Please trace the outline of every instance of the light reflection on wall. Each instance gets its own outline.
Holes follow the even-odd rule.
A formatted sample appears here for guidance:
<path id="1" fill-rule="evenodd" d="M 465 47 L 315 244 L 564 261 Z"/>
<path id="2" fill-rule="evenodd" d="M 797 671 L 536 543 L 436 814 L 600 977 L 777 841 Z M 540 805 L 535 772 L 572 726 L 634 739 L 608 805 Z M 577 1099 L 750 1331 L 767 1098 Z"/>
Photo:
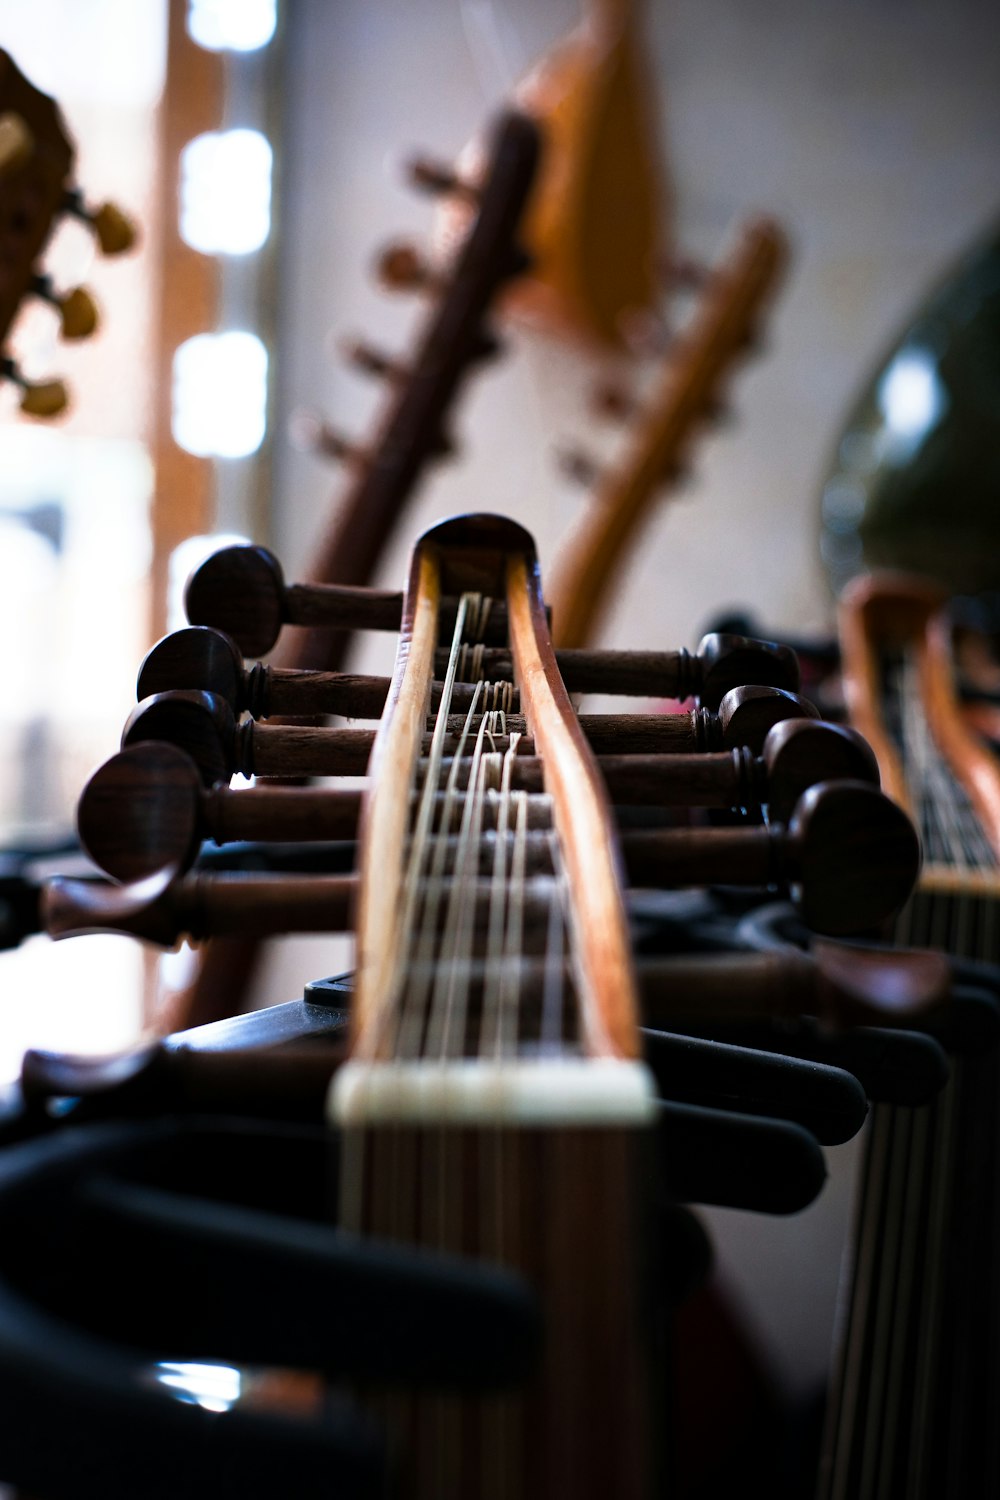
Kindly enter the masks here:
<path id="1" fill-rule="evenodd" d="M 174 353 L 172 431 L 177 445 L 200 457 L 239 458 L 257 451 L 266 431 L 268 354 L 262 340 L 248 332 L 231 330 L 223 333 L 198 335 L 184 342 Z"/>
<path id="2" fill-rule="evenodd" d="M 267 44 L 274 34 L 276 23 L 276 0 L 190 0 L 188 12 L 188 31 L 193 40 L 208 50 L 254 51 Z"/>
<path id="3" fill-rule="evenodd" d="M 221 132 L 207 132 L 191 140 L 181 152 L 180 204 L 180 234 L 187 244 L 205 254 L 243 255 L 259 249 L 266 242 L 270 229 L 272 150 L 266 138 L 257 130 L 235 129 Z"/>

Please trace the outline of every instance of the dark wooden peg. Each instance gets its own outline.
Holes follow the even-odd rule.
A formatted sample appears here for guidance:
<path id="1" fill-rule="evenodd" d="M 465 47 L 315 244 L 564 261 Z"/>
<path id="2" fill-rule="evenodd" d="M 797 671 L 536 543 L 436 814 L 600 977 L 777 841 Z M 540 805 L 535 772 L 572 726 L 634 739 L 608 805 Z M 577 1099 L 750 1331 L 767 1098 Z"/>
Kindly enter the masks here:
<path id="1" fill-rule="evenodd" d="M 199 770 L 187 754 L 172 744 L 152 740 L 133 743 L 98 769 L 84 789 L 78 807 L 78 826 L 82 843 L 100 869 L 122 883 L 140 882 L 168 867 L 182 873 L 191 867 L 203 842 L 209 838 L 220 844 L 236 840 L 324 841 L 355 839 L 361 802 L 361 790 L 337 789 L 258 787 L 251 791 L 234 791 L 221 787 L 205 790 Z"/>
<path id="2" fill-rule="evenodd" d="M 60 415 L 67 407 L 68 397 L 66 386 L 61 380 L 35 382 L 28 380 L 14 360 L 5 355 L 0 355 L 0 380 L 6 380 L 18 387 L 21 393 L 20 410 L 27 415 L 44 418 Z"/>
<path id="3" fill-rule="evenodd" d="M 347 340 L 341 346 L 342 353 L 349 364 L 361 372 L 375 377 L 398 381 L 408 379 L 409 371 L 405 365 L 376 349 L 362 340 Z"/>
<path id="4" fill-rule="evenodd" d="M 771 820 L 784 824 L 790 818 L 799 799 L 806 790 L 819 782 L 846 780 L 866 782 L 878 789 L 880 782 L 878 762 L 868 743 L 852 728 L 825 722 L 799 719 L 782 721 L 771 728 L 765 741 L 760 763 L 766 779 L 762 800 L 766 802 Z"/>
<path id="5" fill-rule="evenodd" d="M 364 449 L 345 437 L 315 411 L 301 410 L 293 414 L 289 423 L 289 430 L 292 441 L 301 450 L 338 462 L 361 468 L 368 462 L 368 455 Z"/>
<path id="6" fill-rule="evenodd" d="M 768 734 L 775 725 L 786 720 L 819 718 L 818 710 L 806 699 L 782 689 L 752 684 L 732 689 L 722 697 L 716 714 L 705 708 L 696 711 L 695 717 L 702 729 L 703 741 L 696 749 L 731 749 L 745 746 L 760 754 Z"/>
<path id="7" fill-rule="evenodd" d="M 229 781 L 233 775 L 297 777 L 333 775 L 364 775 L 375 736 L 371 730 L 258 725 L 252 722 L 237 723 L 233 710 L 224 700 L 208 692 L 190 691 L 164 692 L 143 700 L 129 716 L 122 737 L 122 748 L 148 740 L 163 740 L 180 748 L 197 764 L 204 786 L 212 787 Z"/>
<path id="8" fill-rule="evenodd" d="M 96 304 L 90 293 L 83 287 L 74 288 L 66 292 L 57 292 L 49 275 L 37 275 L 32 279 L 31 290 L 34 295 L 55 309 L 59 316 L 62 337 L 71 341 L 89 337 L 97 330 L 99 318 Z"/>
<path id="9" fill-rule="evenodd" d="M 198 768 L 203 782 L 207 787 L 227 782 L 239 771 L 252 775 L 252 769 L 244 769 L 244 758 L 241 753 L 239 730 L 233 711 L 223 699 L 206 692 L 189 690 L 169 692 L 153 695 L 140 702 L 127 719 L 121 741 L 122 750 L 144 741 L 161 741 L 182 749 Z"/>
<path id="10" fill-rule="evenodd" d="M 919 843 L 913 826 L 900 808 L 867 782 L 842 781 L 821 783 L 808 789 L 800 798 L 787 826 L 625 831 L 622 842 L 627 872 L 632 883 L 649 887 L 715 884 L 790 887 L 805 922 L 815 931 L 834 936 L 856 934 L 876 927 L 904 906 L 919 873 Z"/>
<path id="11" fill-rule="evenodd" d="M 166 636 L 151 649 L 141 665 L 137 683 L 138 700 L 174 690 L 206 691 L 225 700 L 237 715 L 246 710 L 255 720 L 275 716 L 307 717 L 335 715 L 364 719 L 380 718 L 391 686 L 389 677 L 270 667 L 260 662 L 246 670 L 240 650 L 230 636 L 205 626 L 188 626 Z M 474 684 L 459 682 L 453 684 L 452 703 L 455 711 L 469 711 L 476 691 Z M 439 703 L 442 684 L 436 681 L 431 686 L 431 707 Z M 517 711 L 518 696 L 515 689 L 510 700 L 511 711 Z"/>
<path id="12" fill-rule="evenodd" d="M 711 279 L 712 271 L 710 267 L 692 257 L 677 255 L 666 260 L 663 269 L 665 280 L 670 289 L 696 292 L 701 291 Z"/>
<path id="13" fill-rule="evenodd" d="M 224 632 L 205 626 L 188 626 L 166 635 L 151 648 L 142 661 L 137 678 L 136 695 L 138 701 L 172 690 L 194 690 L 210 692 L 225 700 L 237 714 L 248 708 L 248 676 L 242 655 L 235 641 Z"/>
<path id="14" fill-rule="evenodd" d="M 588 455 L 577 449 L 562 449 L 555 455 L 560 472 L 577 484 L 587 487 L 593 487 L 601 477 L 601 466 Z"/>
<path id="15" fill-rule="evenodd" d="M 794 651 L 786 645 L 727 633 L 709 633 L 702 638 L 693 657 L 687 656 L 689 676 L 678 695 L 696 697 L 703 707 L 717 708 L 727 692 L 747 684 L 777 688 L 797 693 L 801 682 L 798 660 Z"/>
<path id="16" fill-rule="evenodd" d="M 77 827 L 83 847 L 99 867 L 122 884 L 138 882 L 167 869 L 186 870 L 193 862 L 202 838 L 198 808 L 203 792 L 200 773 L 190 757 L 166 742 L 148 741 L 124 750 L 100 767 L 86 784 L 77 806 Z"/>
<path id="17" fill-rule="evenodd" d="M 262 547 L 236 546 L 223 549 L 213 554 L 193 572 L 185 588 L 185 610 L 191 623 L 210 625 L 232 637 L 247 655 L 262 656 L 272 649 L 287 618 L 287 592 L 281 566 L 274 554 Z"/>
<path id="18" fill-rule="evenodd" d="M 640 405 L 634 396 L 618 384 L 605 383 L 598 386 L 593 393 L 590 403 L 591 408 L 595 415 L 617 421 L 629 421 L 640 411 Z"/>
<path id="19" fill-rule="evenodd" d="M 91 230 L 101 254 L 109 257 L 124 253 L 133 248 L 136 242 L 137 232 L 134 222 L 114 203 L 108 202 L 95 206 L 87 205 L 79 189 L 73 188 L 65 193 L 61 206 L 63 212 L 80 220 Z"/>
<path id="20" fill-rule="evenodd" d="M 437 291 L 441 279 L 411 241 L 392 241 L 377 254 L 375 265 L 375 274 L 380 285 L 391 291 L 417 291 L 426 292 Z"/>
<path id="21" fill-rule="evenodd" d="M 874 928 L 898 912 L 911 894 L 919 873 L 921 856 L 918 836 L 909 818 L 899 806 L 870 785 L 848 781 L 821 783 L 803 794 L 788 825 L 788 856 L 783 875 L 800 887 L 799 905 L 804 921 L 816 931 L 829 935 L 850 935 Z"/>
<path id="22" fill-rule="evenodd" d="M 54 938 L 109 932 L 133 936 L 162 947 L 172 947 L 184 937 L 229 936 L 242 933 L 341 932 L 349 930 L 357 883 L 354 876 L 312 876 L 307 879 L 246 875 L 235 877 L 187 876 L 177 879 L 171 871 L 165 871 L 133 886 L 114 886 L 85 880 L 57 879 L 49 882 L 42 894 L 42 916 L 45 930 Z"/>
<path id="23" fill-rule="evenodd" d="M 416 188 L 435 196 L 458 196 L 474 203 L 479 203 L 481 194 L 477 185 L 464 179 L 449 166 L 423 156 L 416 156 L 407 163 L 406 170 L 409 181 Z"/>

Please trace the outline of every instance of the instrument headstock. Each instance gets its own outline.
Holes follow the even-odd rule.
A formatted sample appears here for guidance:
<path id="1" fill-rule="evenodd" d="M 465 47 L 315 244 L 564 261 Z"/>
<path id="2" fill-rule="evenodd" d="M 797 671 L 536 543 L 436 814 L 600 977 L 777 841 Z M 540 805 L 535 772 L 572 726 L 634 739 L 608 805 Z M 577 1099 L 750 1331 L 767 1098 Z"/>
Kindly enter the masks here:
<path id="1" fill-rule="evenodd" d="M 68 214 L 87 223 L 102 254 L 115 255 L 132 247 L 136 232 L 125 214 L 112 203 L 90 208 L 73 182 L 74 150 L 55 102 L 27 81 L 7 53 L 0 50 L 0 375 L 21 389 L 21 411 L 33 417 L 52 417 L 64 411 L 69 397 L 61 380 L 28 381 L 6 346 L 22 300 L 33 295 L 52 305 L 58 312 L 63 339 L 88 338 L 98 327 L 98 310 L 89 292 L 82 286 L 60 292 L 41 268 L 45 247 L 58 220 Z"/>
<path id="2" fill-rule="evenodd" d="M 568 459 L 591 489 L 582 518 L 562 546 L 550 571 L 549 590 L 557 646 L 584 646 L 595 632 L 614 579 L 661 491 L 682 477 L 695 432 L 719 414 L 723 384 L 735 363 L 757 345 L 761 320 L 782 279 L 788 257 L 786 236 L 775 220 L 759 215 L 738 225 L 718 263 L 705 276 L 687 324 L 661 355 L 659 374 L 642 402 L 634 402 L 627 392 L 602 390 L 599 397 L 606 415 L 628 420 L 629 432 L 622 456 L 604 472 L 583 455 L 569 454 Z"/>

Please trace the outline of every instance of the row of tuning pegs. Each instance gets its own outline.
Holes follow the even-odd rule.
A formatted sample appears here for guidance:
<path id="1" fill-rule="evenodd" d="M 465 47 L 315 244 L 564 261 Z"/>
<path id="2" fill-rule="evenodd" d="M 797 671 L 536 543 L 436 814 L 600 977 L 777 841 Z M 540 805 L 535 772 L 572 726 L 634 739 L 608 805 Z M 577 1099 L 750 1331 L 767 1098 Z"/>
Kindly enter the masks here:
<path id="1" fill-rule="evenodd" d="M 56 207 L 55 216 L 77 219 L 91 231 L 100 254 L 114 257 L 131 249 L 136 240 L 135 225 L 121 209 L 110 201 L 97 205 L 88 204 L 79 188 L 71 187 L 64 192 Z M 95 300 L 85 287 L 58 289 L 47 274 L 35 273 L 30 275 L 23 292 L 51 306 L 58 313 L 61 336 L 67 340 L 82 340 L 94 334 L 100 321 Z M 31 416 L 48 417 L 61 413 L 67 405 L 67 389 L 61 380 L 35 381 L 28 379 L 13 358 L 6 354 L 0 355 L 0 377 L 19 387 L 21 411 Z M 0 114 L 0 189 L 7 181 L 17 193 L 17 175 L 27 169 L 37 149 L 34 133 L 25 118 L 14 110 Z"/>
<path id="2" fill-rule="evenodd" d="M 377 281 L 387 290 L 436 296 L 446 288 L 446 276 L 409 240 L 393 240 L 377 254 L 374 268 Z M 364 450 L 334 429 L 331 424 L 312 411 L 303 411 L 292 417 L 291 440 L 302 449 L 353 467 L 363 466 L 369 459 Z M 411 185 L 434 196 L 462 199 L 471 204 L 479 203 L 480 188 L 447 165 L 421 156 L 409 161 L 407 171 Z M 401 386 L 410 374 L 407 365 L 358 339 L 341 344 L 341 354 L 354 369 Z M 604 384 L 594 394 L 592 405 L 596 413 L 626 422 L 639 413 L 639 404 L 623 387 Z M 664 269 L 664 282 L 673 289 L 701 288 L 710 273 L 692 260 L 677 261 Z M 569 474 L 588 485 L 599 477 L 598 466 L 578 453 L 559 458 Z M 640 352 L 668 354 L 672 343 L 667 330 L 659 324 L 636 340 Z M 484 329 L 473 358 L 491 359 L 501 351 L 500 341 Z M 518 263 L 510 272 L 515 275 L 528 269 L 531 261 L 523 251 L 517 251 Z M 436 450 L 440 456 L 450 456 L 455 449 L 450 441 L 443 438 Z"/>
<path id="3" fill-rule="evenodd" d="M 106 256 L 114 256 L 130 250 L 135 245 L 136 231 L 134 223 L 118 206 L 110 202 L 95 206 L 87 204 L 80 189 L 75 187 L 65 190 L 58 211 L 82 222 L 92 231 L 99 251 Z M 34 134 L 24 117 L 12 110 L 0 114 L 0 180 L 23 168 L 37 148 Z"/>

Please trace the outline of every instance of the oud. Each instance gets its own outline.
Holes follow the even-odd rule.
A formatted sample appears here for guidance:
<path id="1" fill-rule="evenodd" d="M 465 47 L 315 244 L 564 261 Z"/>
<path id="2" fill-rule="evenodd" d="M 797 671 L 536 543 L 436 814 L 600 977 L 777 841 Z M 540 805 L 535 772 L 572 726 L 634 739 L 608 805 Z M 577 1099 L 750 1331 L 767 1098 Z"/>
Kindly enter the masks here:
<path id="1" fill-rule="evenodd" d="M 874 1111 L 866 1155 L 850 1306 L 830 1410 L 819 1494 L 823 1500 L 994 1494 L 1000 1486 L 1000 1448 L 994 1416 L 1000 1372 L 1000 1287 L 997 1276 L 997 1066 L 995 1042 L 952 1056 L 950 1078 L 935 1106 L 919 1112 L 881 1104 Z M 845 691 L 852 719 L 873 746 L 887 791 L 913 814 L 924 843 L 924 868 L 917 890 L 896 923 L 898 941 L 926 943 L 947 952 L 958 975 L 963 958 L 995 965 L 1000 957 L 998 912 L 1000 845 L 1000 772 L 995 759 L 967 726 L 955 687 L 946 597 L 934 583 L 909 575 L 885 573 L 859 579 L 845 591 L 840 614 Z"/>

